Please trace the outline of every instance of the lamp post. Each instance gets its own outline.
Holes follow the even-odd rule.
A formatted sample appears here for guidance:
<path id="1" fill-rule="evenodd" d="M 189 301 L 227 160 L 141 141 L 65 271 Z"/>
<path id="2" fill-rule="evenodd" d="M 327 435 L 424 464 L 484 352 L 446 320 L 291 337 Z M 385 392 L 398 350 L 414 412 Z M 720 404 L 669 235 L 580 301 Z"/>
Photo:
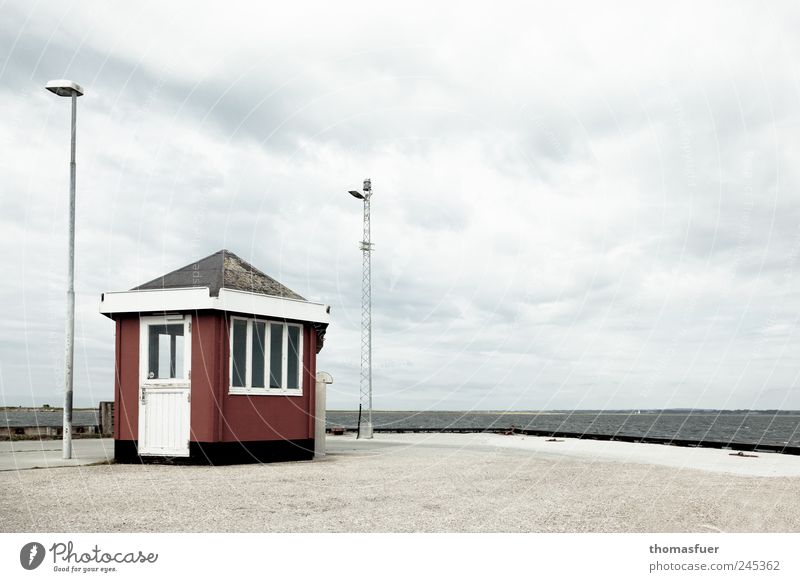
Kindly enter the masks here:
<path id="1" fill-rule="evenodd" d="M 72 441 L 71 437 L 73 409 L 73 372 L 74 350 L 74 271 L 75 219 L 76 197 L 75 193 L 76 171 L 75 155 L 76 151 L 76 123 L 77 97 L 84 94 L 83 88 L 76 83 L 68 80 L 50 80 L 46 85 L 46 89 L 59 96 L 71 98 L 71 140 L 70 163 L 69 238 L 68 263 L 67 310 L 66 325 L 65 356 L 65 383 L 63 416 L 62 455 L 64 459 L 72 459 Z"/>
<path id="2" fill-rule="evenodd" d="M 371 254 L 373 245 L 370 240 L 370 202 L 372 191 L 370 178 L 363 181 L 363 191 L 350 190 L 349 193 L 356 198 L 363 201 L 363 238 L 359 245 L 362 252 L 362 304 L 360 398 L 360 408 L 358 434 L 358 438 L 372 438 L 373 434 L 372 413 L 372 370 L 371 321 Z M 361 412 L 366 411 L 366 418 Z"/>

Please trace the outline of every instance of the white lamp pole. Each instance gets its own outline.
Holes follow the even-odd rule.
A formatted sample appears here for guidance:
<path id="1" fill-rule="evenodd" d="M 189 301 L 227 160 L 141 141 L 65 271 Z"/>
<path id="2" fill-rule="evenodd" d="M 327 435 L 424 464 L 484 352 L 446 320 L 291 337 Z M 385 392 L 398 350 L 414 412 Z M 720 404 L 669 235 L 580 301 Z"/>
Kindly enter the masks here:
<path id="1" fill-rule="evenodd" d="M 362 254 L 362 318 L 361 343 L 360 408 L 362 412 L 358 429 L 358 438 L 373 438 L 372 409 L 372 383 L 371 308 L 371 254 L 373 246 L 371 242 L 370 223 L 370 202 L 372 191 L 370 179 L 365 179 L 363 185 L 363 192 L 352 190 L 348 193 L 359 199 L 363 200 L 363 240 L 359 243 Z"/>
<path id="2" fill-rule="evenodd" d="M 75 190 L 76 176 L 76 122 L 77 98 L 85 93 L 80 85 L 64 79 L 47 82 L 46 89 L 59 96 L 71 98 L 71 129 L 69 227 L 68 276 L 65 354 L 65 381 L 62 442 L 63 446 L 63 459 L 72 459 L 72 441 L 71 437 L 73 410 L 73 372 L 74 350 L 74 276 L 75 220 L 76 198 Z"/>

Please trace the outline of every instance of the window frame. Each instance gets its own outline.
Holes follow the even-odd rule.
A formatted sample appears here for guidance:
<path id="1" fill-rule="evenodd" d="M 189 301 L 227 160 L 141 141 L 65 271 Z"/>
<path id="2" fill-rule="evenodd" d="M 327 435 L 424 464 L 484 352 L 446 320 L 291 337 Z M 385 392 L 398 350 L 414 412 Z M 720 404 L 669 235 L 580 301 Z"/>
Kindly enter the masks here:
<path id="1" fill-rule="evenodd" d="M 264 395 L 303 396 L 304 364 L 304 325 L 300 323 L 292 323 L 285 321 L 265 318 L 230 315 L 227 319 L 227 329 L 229 342 L 228 365 L 228 394 L 233 395 Z M 233 380 L 234 367 L 233 362 L 233 343 L 234 337 L 233 328 L 235 320 L 246 321 L 246 348 L 244 377 L 246 386 L 233 386 Z M 252 387 L 253 324 L 257 322 L 266 324 L 264 338 L 264 387 Z M 270 387 L 271 370 L 270 366 L 271 344 L 271 325 L 282 325 L 281 374 L 281 387 L 277 388 Z M 299 338 L 297 354 L 298 360 L 298 388 L 288 388 L 288 365 L 289 353 L 288 336 L 290 327 L 299 328 Z"/>
<path id="2" fill-rule="evenodd" d="M 185 387 L 191 385 L 191 355 L 192 321 L 191 315 L 187 314 L 170 315 L 140 316 L 140 329 L 139 364 L 140 386 L 153 387 Z M 173 325 L 175 324 L 184 324 L 183 367 L 183 378 L 148 378 L 149 368 L 149 325 Z"/>

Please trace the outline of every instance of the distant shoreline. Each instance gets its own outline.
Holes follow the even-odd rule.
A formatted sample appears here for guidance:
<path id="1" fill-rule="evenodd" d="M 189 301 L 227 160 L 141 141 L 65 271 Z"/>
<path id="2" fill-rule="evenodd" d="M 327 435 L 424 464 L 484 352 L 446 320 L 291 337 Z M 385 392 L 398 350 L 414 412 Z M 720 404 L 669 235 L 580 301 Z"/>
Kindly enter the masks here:
<path id="1" fill-rule="evenodd" d="M 15 406 L 5 406 L 0 408 L 0 411 L 7 412 L 5 411 L 28 412 L 63 412 L 63 407 L 37 407 Z M 98 407 L 74 407 L 73 411 L 96 411 Z"/>
<path id="2" fill-rule="evenodd" d="M 696 444 L 707 443 L 762 445 L 782 450 L 789 447 L 800 456 L 800 414 L 796 411 L 729 411 L 668 409 L 662 410 L 593 411 L 589 410 L 560 412 L 556 411 L 373 411 L 372 419 L 374 431 L 470 432 L 517 431 L 563 437 L 631 439 L 643 441 Z M 42 433 L 42 427 L 51 432 L 62 426 L 63 409 L 57 408 L 6 408 L 0 414 L 0 431 L 13 435 Z M 355 410 L 347 411 L 327 410 L 326 423 L 331 429 L 357 430 L 359 413 Z M 74 410 L 73 426 L 94 427 L 100 423 L 98 408 L 83 408 Z"/>
<path id="3" fill-rule="evenodd" d="M 687 414 L 771 414 L 775 415 L 790 414 L 800 414 L 800 410 L 786 409 L 736 409 L 676 408 L 656 409 L 633 408 L 629 409 L 571 409 L 525 410 L 493 410 L 489 409 L 481 410 L 466 409 L 456 410 L 418 409 L 414 410 L 402 409 L 373 409 L 373 413 L 407 413 L 412 414 L 421 413 L 468 414 L 515 415 L 579 414 Z M 2 406 L 0 411 L 33 412 L 39 413 L 54 412 L 63 412 L 63 407 Z M 358 409 L 328 409 L 327 412 L 340 413 L 358 413 Z M 83 407 L 74 407 L 74 411 L 95 411 L 98 407 Z"/>

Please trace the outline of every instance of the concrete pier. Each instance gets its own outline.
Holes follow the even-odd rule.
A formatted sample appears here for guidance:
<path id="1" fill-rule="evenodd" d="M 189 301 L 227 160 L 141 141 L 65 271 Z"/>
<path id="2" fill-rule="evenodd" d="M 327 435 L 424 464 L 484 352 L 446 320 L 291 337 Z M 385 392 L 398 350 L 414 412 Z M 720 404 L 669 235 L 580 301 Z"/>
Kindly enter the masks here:
<path id="1" fill-rule="evenodd" d="M 761 452 L 754 457 L 737 456 L 730 451 L 615 442 L 564 440 L 550 441 L 546 438 L 479 434 L 376 434 L 374 440 L 357 440 L 349 434 L 327 437 L 327 456 L 315 461 L 209 467 L 156 465 L 107 465 L 0 471 L 0 528 L 4 531 L 227 532 L 800 532 L 800 457 Z M 75 441 L 101 448 L 85 452 L 80 461 L 107 459 L 110 440 Z M 35 450 L 14 452 L 16 466 L 43 466 Z"/>
<path id="2" fill-rule="evenodd" d="M 0 471 L 15 471 L 38 468 L 45 468 L 66 467 L 110 462 L 113 458 L 113 439 L 73 439 L 73 459 L 62 459 L 62 444 L 60 440 L 38 440 L 6 441 L 0 442 Z"/>

